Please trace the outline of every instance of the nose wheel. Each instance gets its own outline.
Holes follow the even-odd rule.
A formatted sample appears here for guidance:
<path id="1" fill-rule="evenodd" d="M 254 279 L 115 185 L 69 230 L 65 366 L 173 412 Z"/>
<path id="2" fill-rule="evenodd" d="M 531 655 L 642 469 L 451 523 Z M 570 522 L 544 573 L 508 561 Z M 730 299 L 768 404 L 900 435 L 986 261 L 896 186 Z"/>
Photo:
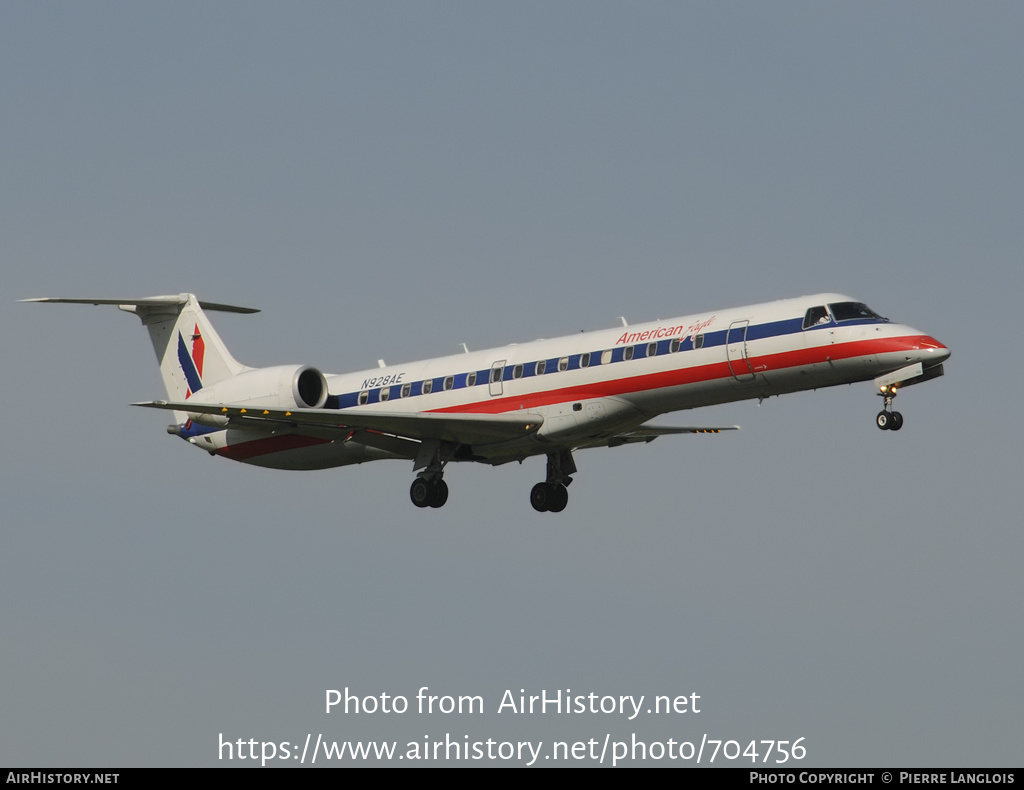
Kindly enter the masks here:
<path id="1" fill-rule="evenodd" d="M 885 404 L 883 410 L 879 412 L 876 418 L 876 424 L 879 429 L 897 431 L 901 429 L 903 425 L 903 417 L 901 413 L 892 409 L 892 405 L 897 393 L 897 386 L 890 386 L 882 389 L 879 395 L 885 399 Z"/>
<path id="2" fill-rule="evenodd" d="M 876 420 L 877 427 L 882 430 L 899 430 L 903 424 L 903 418 L 901 413 L 896 411 L 883 411 L 878 413 Z"/>

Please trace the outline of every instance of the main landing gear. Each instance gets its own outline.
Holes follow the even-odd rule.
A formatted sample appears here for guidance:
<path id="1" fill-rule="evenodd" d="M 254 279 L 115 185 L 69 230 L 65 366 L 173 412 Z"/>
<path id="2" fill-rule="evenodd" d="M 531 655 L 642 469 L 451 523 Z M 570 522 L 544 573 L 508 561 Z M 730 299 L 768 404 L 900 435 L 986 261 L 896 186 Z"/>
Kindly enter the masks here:
<path id="1" fill-rule="evenodd" d="M 447 484 L 443 481 L 443 471 L 450 449 L 437 440 L 423 442 L 414 464 L 414 469 L 423 469 L 410 486 L 410 499 L 415 506 L 421 508 L 440 508 L 447 502 L 449 493 Z"/>
<path id="2" fill-rule="evenodd" d="M 568 494 L 566 486 L 562 484 L 542 482 L 535 485 L 530 494 L 530 501 L 533 508 L 539 512 L 561 512 L 566 506 L 568 502 Z"/>
<path id="3" fill-rule="evenodd" d="M 537 512 L 560 512 L 565 509 L 568 501 L 567 487 L 572 481 L 571 475 L 577 471 L 569 449 L 547 455 L 547 481 L 536 484 L 532 489 L 530 495 L 530 503 Z"/>
<path id="4" fill-rule="evenodd" d="M 531 490 L 530 503 L 537 512 L 561 512 L 567 506 L 568 500 L 567 486 L 572 482 L 571 475 L 577 471 L 571 452 L 566 449 L 547 455 L 547 475 L 545 481 L 537 484 Z M 448 487 L 442 478 L 444 462 L 440 460 L 440 454 L 434 451 L 426 467 L 413 482 L 410 488 L 410 499 L 417 508 L 440 508 L 446 503 L 449 495 Z"/>
<path id="5" fill-rule="evenodd" d="M 443 479 L 430 480 L 418 477 L 412 484 L 410 490 L 410 499 L 415 506 L 422 508 L 428 507 L 441 508 L 446 502 L 449 494 L 447 485 Z"/>
<path id="6" fill-rule="evenodd" d="M 879 412 L 876 418 L 876 423 L 879 429 L 897 431 L 901 429 L 904 421 L 901 413 L 897 411 L 892 410 L 892 403 L 897 394 L 897 387 L 894 385 L 883 388 L 879 395 L 885 399 L 884 409 Z"/>

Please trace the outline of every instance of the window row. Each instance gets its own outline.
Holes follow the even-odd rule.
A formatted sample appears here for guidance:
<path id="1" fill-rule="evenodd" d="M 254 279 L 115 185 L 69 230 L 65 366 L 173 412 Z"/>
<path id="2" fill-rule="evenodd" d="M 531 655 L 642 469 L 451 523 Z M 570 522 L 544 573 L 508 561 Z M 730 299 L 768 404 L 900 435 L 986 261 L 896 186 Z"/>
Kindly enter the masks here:
<path id="1" fill-rule="evenodd" d="M 553 359 L 511 365 L 496 364 L 490 369 L 488 381 L 494 386 L 503 381 L 514 380 L 556 372 L 588 368 L 593 364 L 604 365 L 614 362 L 657 356 L 662 345 L 661 353 L 676 353 L 683 348 L 683 340 L 678 337 L 669 340 L 628 346 L 618 349 L 608 349 L 598 352 L 589 352 Z M 376 402 L 387 402 L 394 395 L 400 398 L 433 393 L 436 382 L 442 391 L 475 386 L 480 382 L 480 374 L 487 371 L 472 371 L 467 373 L 413 382 L 372 390 L 364 390 L 355 395 L 355 405 L 364 405 L 371 402 L 371 394 L 377 394 Z M 692 336 L 692 349 L 700 349 L 703 345 L 704 335 Z M 339 396 L 338 408 L 350 405 L 345 396 Z"/>

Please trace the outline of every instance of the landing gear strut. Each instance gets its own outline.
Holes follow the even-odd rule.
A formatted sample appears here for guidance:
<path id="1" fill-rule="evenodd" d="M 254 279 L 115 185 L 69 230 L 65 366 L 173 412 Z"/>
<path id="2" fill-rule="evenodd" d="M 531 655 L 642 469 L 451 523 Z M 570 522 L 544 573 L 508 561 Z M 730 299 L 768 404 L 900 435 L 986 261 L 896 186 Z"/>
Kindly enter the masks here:
<path id="1" fill-rule="evenodd" d="M 897 394 L 897 388 L 894 384 L 883 388 L 879 394 L 885 401 L 883 410 L 879 412 L 876 418 L 876 423 L 879 429 L 897 431 L 901 429 L 903 425 L 903 417 L 900 412 L 892 410 L 892 404 Z"/>
<path id="2" fill-rule="evenodd" d="M 567 486 L 573 481 L 570 475 L 577 471 L 569 449 L 547 455 L 547 481 L 536 484 L 531 490 L 530 501 L 534 509 L 539 512 L 561 512 L 566 507 L 568 500 Z"/>

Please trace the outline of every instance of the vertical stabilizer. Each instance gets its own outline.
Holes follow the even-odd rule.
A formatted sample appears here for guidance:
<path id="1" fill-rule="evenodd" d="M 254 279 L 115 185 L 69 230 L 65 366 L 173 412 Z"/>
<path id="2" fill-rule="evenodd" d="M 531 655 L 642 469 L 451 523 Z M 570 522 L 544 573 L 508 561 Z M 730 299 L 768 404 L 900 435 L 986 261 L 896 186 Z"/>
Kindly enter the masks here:
<path id="1" fill-rule="evenodd" d="M 154 304 L 149 300 L 119 305 L 120 309 L 137 314 L 148 330 L 160 367 L 162 377 L 169 397 L 178 400 L 185 400 L 207 385 L 213 384 L 238 374 L 248 369 L 235 360 L 213 328 L 196 297 L 191 294 L 181 294 L 174 304 Z"/>

